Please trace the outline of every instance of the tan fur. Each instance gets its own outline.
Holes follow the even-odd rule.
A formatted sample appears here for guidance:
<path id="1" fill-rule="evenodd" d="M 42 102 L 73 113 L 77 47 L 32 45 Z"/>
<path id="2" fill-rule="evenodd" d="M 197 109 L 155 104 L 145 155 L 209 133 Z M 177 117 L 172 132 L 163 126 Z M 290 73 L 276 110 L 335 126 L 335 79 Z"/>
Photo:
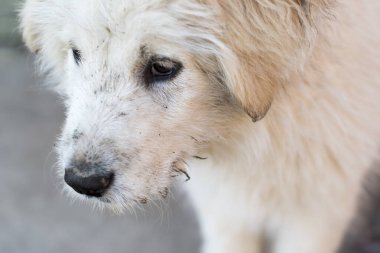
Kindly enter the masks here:
<path id="1" fill-rule="evenodd" d="M 212 173 L 196 171 L 198 179 L 213 177 L 216 183 L 208 187 L 212 189 L 225 189 L 219 193 L 211 191 L 207 195 L 197 189 L 205 180 L 190 187 L 205 226 L 204 233 L 210 243 L 205 246 L 207 252 L 254 252 L 261 252 L 260 239 L 254 246 L 247 244 L 243 247 L 237 238 L 218 245 L 218 238 L 237 236 L 241 239 L 249 233 L 253 239 L 267 234 L 278 239 L 272 242 L 274 252 L 301 253 L 336 252 L 346 229 L 355 212 L 364 177 L 374 160 L 378 157 L 380 114 L 379 98 L 380 94 L 380 33 L 377 26 L 380 22 L 376 12 L 380 10 L 380 4 L 373 1 L 356 2 L 352 0 L 343 2 L 331 1 L 307 1 L 301 6 L 295 1 L 206 1 L 217 8 L 224 28 L 224 39 L 239 57 L 240 62 L 237 86 L 231 85 L 231 89 L 247 111 L 262 115 L 271 103 L 269 111 L 265 117 L 253 127 L 247 122 L 243 128 L 235 127 L 236 135 L 227 141 L 225 146 L 218 144 L 204 154 L 211 154 L 217 162 L 208 166 L 220 168 Z M 237 211 L 232 208 L 245 206 L 246 212 L 240 212 L 240 217 L 226 218 Z M 252 165 L 244 170 L 238 167 L 242 163 L 240 159 L 246 159 Z M 238 181 L 241 187 L 238 192 L 234 187 L 226 189 L 226 185 L 232 185 Z M 241 154 L 248 150 L 257 150 L 242 158 Z M 220 211 L 219 206 L 226 201 L 225 211 Z M 225 232 L 240 226 L 240 232 Z M 252 231 L 251 219 L 257 231 Z M 193 167 L 201 166 L 196 162 Z M 236 163 L 236 166 L 224 166 Z"/>
<path id="2" fill-rule="evenodd" d="M 239 60 L 238 69 L 227 65 L 230 82 L 230 86 L 238 100 L 255 120 L 262 118 L 270 107 L 276 87 L 283 85 L 287 80 L 289 74 L 302 68 L 303 58 L 308 57 L 310 48 L 314 43 L 317 26 L 322 25 L 321 19 L 327 16 L 331 1 L 316 1 L 308 2 L 303 6 L 293 0 L 281 1 L 276 2 L 270 1 L 217 1 L 209 0 L 202 2 L 210 5 L 217 10 L 218 15 L 224 29 L 220 35 L 221 39 L 232 49 L 235 55 Z"/>

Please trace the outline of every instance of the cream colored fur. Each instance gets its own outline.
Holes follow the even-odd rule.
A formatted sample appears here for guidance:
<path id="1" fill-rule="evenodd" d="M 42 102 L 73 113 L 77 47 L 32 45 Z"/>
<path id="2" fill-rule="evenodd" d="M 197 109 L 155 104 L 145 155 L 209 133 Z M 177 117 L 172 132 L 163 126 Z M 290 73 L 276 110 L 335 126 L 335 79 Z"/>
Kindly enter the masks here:
<path id="1" fill-rule="evenodd" d="M 204 238 L 204 253 L 262 253 L 266 243 L 272 253 L 336 253 L 348 225 L 355 213 L 365 174 L 377 157 L 380 137 L 380 47 L 379 17 L 380 2 L 373 0 L 303 0 L 236 0 L 110 1 L 28 0 L 21 13 L 23 33 L 27 46 L 38 54 L 42 69 L 48 72 L 58 91 L 67 98 L 68 117 L 58 149 L 61 176 L 70 159 L 88 154 L 102 158 L 117 175 L 113 186 L 104 198 L 109 204 L 89 200 L 99 205 L 109 206 L 119 211 L 137 201 L 146 200 L 161 194 L 170 183 L 172 174 L 186 168 L 192 179 L 186 186 L 198 212 Z M 139 70 L 153 53 L 175 58 L 183 63 L 184 69 L 176 79 L 161 86 L 154 92 L 141 88 Z M 73 45 L 82 51 L 83 61 L 76 67 L 70 50 Z M 75 143 L 71 137 L 79 128 L 84 137 Z"/>

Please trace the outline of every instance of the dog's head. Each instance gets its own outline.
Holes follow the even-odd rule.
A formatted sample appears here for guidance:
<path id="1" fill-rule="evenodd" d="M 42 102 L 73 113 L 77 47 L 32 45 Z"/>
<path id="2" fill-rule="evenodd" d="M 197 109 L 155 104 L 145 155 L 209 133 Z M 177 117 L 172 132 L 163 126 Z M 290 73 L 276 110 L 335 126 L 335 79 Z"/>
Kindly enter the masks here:
<path id="1" fill-rule="evenodd" d="M 255 121 L 261 119 L 269 109 L 276 89 L 302 63 L 301 56 L 307 51 L 305 46 L 312 36 L 311 20 L 303 9 L 303 4 L 293 0 L 282 1 L 275 7 L 255 1 L 203 1 L 197 0 L 175 1 L 120 1 L 28 0 L 21 13 L 24 39 L 28 47 L 38 54 L 41 66 L 56 84 L 56 89 L 64 98 L 67 109 L 67 120 L 58 144 L 60 174 L 68 184 L 67 189 L 107 202 L 120 209 L 134 202 L 145 202 L 155 194 L 165 196 L 172 177 L 182 173 L 186 174 L 186 160 L 198 156 L 198 151 L 206 149 L 227 137 L 236 125 L 247 121 L 248 115 Z"/>

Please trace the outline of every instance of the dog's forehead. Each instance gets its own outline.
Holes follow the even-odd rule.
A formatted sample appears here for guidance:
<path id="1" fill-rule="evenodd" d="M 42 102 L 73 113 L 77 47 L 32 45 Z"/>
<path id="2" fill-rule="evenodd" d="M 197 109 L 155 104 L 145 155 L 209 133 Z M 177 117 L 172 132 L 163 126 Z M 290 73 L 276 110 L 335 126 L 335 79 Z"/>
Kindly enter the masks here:
<path id="1" fill-rule="evenodd" d="M 172 41 L 180 39 L 180 34 L 190 27 L 195 25 L 190 22 L 197 22 L 196 15 L 202 12 L 202 8 L 197 1 L 161 0 L 141 0 L 85 1 L 78 1 L 70 0 L 60 3 L 64 6 L 63 10 L 59 6 L 55 6 L 54 10 L 59 12 L 64 19 L 60 23 L 65 37 L 74 37 L 65 40 L 81 42 L 77 40 L 92 38 L 91 41 L 86 41 L 82 44 L 102 43 L 101 42 L 111 37 L 115 40 L 123 41 L 123 43 L 141 41 L 142 38 L 148 38 L 151 42 L 152 39 L 173 38 Z M 79 34 L 88 34 L 88 36 L 76 36 Z"/>
<path id="2" fill-rule="evenodd" d="M 208 50 L 206 43 L 213 41 L 211 29 L 212 31 L 216 22 L 211 22 L 212 17 L 208 9 L 197 0 L 118 0 L 100 1 L 86 0 L 82 1 L 68 0 L 55 0 L 50 8 L 49 16 L 54 15 L 59 17 L 55 19 L 55 29 L 59 32 L 62 41 L 85 52 L 92 52 L 94 58 L 107 53 L 107 57 L 112 57 L 124 59 L 128 56 L 128 60 L 135 61 L 141 48 L 145 46 L 153 53 L 158 53 L 171 51 L 173 56 L 181 51 L 184 54 L 196 52 L 203 50 Z M 164 53 L 168 58 L 171 54 Z"/>
<path id="3" fill-rule="evenodd" d="M 63 3 L 65 7 L 63 11 L 66 20 L 69 21 L 68 25 L 72 24 L 85 30 L 94 30 L 102 26 L 107 26 L 107 30 L 114 32 L 117 32 L 121 30 L 127 31 L 132 28 L 149 28 L 148 26 L 158 27 L 171 22 L 180 16 L 181 9 L 186 12 L 186 8 L 179 8 L 185 3 L 192 3 L 192 1 L 164 0 L 137 0 L 89 1 L 77 1 L 71 0 Z"/>

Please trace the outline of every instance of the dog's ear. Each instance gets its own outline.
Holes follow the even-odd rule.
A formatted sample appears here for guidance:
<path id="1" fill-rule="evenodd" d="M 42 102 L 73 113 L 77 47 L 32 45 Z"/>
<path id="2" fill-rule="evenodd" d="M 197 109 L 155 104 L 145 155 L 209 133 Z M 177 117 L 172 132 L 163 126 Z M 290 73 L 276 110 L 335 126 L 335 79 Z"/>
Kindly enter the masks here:
<path id="1" fill-rule="evenodd" d="M 219 38 L 231 52 L 222 52 L 219 57 L 220 65 L 225 76 L 226 84 L 236 100 L 252 118 L 255 121 L 263 118 L 271 106 L 276 91 L 286 84 L 293 74 L 302 70 L 316 37 L 316 30 L 319 25 L 323 15 L 328 12 L 328 8 L 337 0 L 286 0 L 270 2 L 263 0 L 236 0 L 232 1 L 224 0 L 198 0 L 215 10 L 222 32 L 219 33 Z"/>
<path id="2" fill-rule="evenodd" d="M 275 87 L 272 79 L 265 78 L 265 74 L 262 66 L 255 60 L 243 55 L 235 55 L 221 60 L 225 62 L 220 64 L 223 68 L 222 72 L 224 75 L 224 81 L 233 98 L 244 110 L 252 119 L 255 122 L 261 119 L 265 116 L 271 105 L 273 99 Z"/>
<path id="3" fill-rule="evenodd" d="M 241 106 L 254 122 L 263 118 L 271 107 L 276 88 L 281 80 L 281 75 L 285 72 L 280 68 L 288 52 L 288 48 L 284 49 L 280 47 L 291 47 L 290 43 L 286 41 L 285 33 L 276 27 L 277 24 L 269 23 L 264 22 L 272 22 L 279 17 L 264 8 L 256 1 L 244 0 L 235 1 L 213 0 L 206 0 L 206 4 L 215 6 L 212 8 L 218 10 L 219 18 L 223 28 L 220 38 L 228 49 L 219 54 L 219 60 L 225 83 L 235 101 Z M 283 32 L 281 37 L 279 32 Z"/>
<path id="4" fill-rule="evenodd" d="M 34 25 L 33 27 L 33 23 L 29 23 L 22 27 L 22 36 L 25 43 L 25 44 L 32 53 L 38 53 L 40 50 L 41 49 L 39 44 L 38 39 L 39 36 L 38 31 Z"/>
<path id="5" fill-rule="evenodd" d="M 34 0 L 28 0 L 21 9 L 19 13 L 20 25 L 20 31 L 21 29 L 23 39 L 26 45 L 30 51 L 34 53 L 38 53 L 39 52 L 41 48 L 40 37 L 40 30 L 38 25 L 36 22 L 35 12 L 33 10 L 33 6 Z"/>

